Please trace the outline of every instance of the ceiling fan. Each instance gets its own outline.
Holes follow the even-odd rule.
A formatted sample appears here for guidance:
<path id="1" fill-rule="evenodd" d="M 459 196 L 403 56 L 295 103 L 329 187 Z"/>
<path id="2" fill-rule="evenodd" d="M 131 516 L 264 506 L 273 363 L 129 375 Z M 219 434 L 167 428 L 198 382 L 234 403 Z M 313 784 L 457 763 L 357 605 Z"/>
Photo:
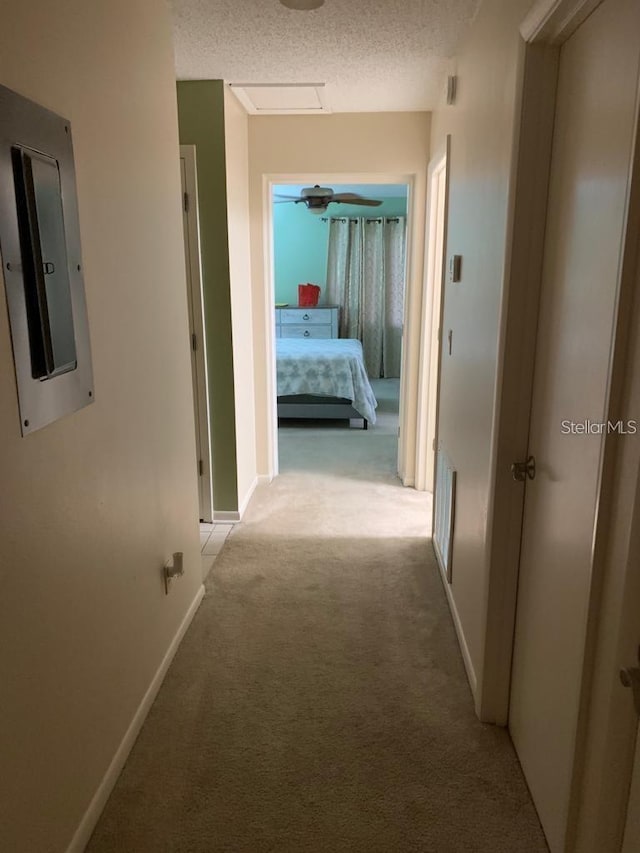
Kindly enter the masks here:
<path id="1" fill-rule="evenodd" d="M 332 188 L 316 186 L 303 188 L 299 196 L 275 195 L 275 203 L 293 203 L 298 204 L 303 203 L 311 213 L 320 214 L 326 212 L 328 204 L 337 203 L 370 206 L 381 206 L 382 201 L 364 197 L 355 193 L 334 193 Z"/>

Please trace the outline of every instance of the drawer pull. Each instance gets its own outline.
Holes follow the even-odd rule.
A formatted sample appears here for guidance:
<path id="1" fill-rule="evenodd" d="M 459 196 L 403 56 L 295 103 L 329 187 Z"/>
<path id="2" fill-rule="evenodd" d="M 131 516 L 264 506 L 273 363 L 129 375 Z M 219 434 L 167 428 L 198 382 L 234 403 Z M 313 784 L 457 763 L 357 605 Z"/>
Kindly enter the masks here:
<path id="1" fill-rule="evenodd" d="M 308 321 L 310 320 L 310 315 L 309 317 L 308 313 L 305 313 L 302 318 L 303 320 Z"/>
<path id="2" fill-rule="evenodd" d="M 310 335 L 310 334 L 309 330 L 305 330 L 304 333 L 304 337 L 309 337 Z"/>

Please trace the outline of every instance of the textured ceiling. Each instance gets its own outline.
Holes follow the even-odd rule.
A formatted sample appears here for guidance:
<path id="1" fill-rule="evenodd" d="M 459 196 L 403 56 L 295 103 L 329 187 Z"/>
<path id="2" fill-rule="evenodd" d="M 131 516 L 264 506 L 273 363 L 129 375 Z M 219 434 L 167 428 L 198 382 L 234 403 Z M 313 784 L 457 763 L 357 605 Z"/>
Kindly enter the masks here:
<path id="1" fill-rule="evenodd" d="M 278 0 L 170 0 L 173 16 L 177 79 L 223 79 L 232 83 L 285 83 L 326 82 L 325 101 L 333 112 L 427 110 L 434 108 L 440 97 L 445 77 L 461 36 L 473 19 L 481 0 L 326 0 L 322 8 L 307 12 L 286 9 Z"/>

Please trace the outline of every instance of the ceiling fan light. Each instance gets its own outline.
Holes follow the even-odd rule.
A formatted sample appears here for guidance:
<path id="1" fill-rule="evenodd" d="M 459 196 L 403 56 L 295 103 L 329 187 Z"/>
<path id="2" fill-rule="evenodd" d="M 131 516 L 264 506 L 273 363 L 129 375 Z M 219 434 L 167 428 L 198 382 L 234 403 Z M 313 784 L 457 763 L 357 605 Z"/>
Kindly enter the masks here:
<path id="1" fill-rule="evenodd" d="M 312 214 L 317 215 L 321 215 L 326 213 L 327 211 L 327 207 L 325 206 L 316 206 L 312 207 L 308 207 L 308 209 Z"/>
<path id="2" fill-rule="evenodd" d="M 314 10 L 320 7 L 324 4 L 324 0 L 280 0 L 280 3 L 284 6 L 290 9 L 304 11 L 309 11 Z"/>

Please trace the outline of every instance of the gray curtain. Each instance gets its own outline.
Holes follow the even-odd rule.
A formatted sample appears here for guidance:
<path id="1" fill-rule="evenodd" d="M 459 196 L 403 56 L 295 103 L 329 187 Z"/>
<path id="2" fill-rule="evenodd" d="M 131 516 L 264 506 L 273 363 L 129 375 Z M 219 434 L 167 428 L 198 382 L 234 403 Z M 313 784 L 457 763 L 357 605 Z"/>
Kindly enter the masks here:
<path id="1" fill-rule="evenodd" d="M 329 304 L 340 306 L 339 337 L 362 339 L 362 319 L 360 310 L 362 281 L 362 219 L 332 218 L 329 222 L 328 257 L 327 268 L 327 299 Z"/>
<path id="2" fill-rule="evenodd" d="M 361 219 L 335 218 L 330 219 L 329 228 L 327 276 L 327 296 L 329 303 L 341 306 L 339 336 L 354 338 L 362 341 L 365 365 L 371 378 L 400 376 L 405 275 L 406 217 Z"/>
<path id="3" fill-rule="evenodd" d="M 383 339 L 383 366 L 382 375 L 386 377 L 399 377 L 401 366 L 402 338 L 404 315 L 406 217 L 386 219 L 384 230 L 384 261 L 385 274 L 384 289 L 385 297 Z"/>

